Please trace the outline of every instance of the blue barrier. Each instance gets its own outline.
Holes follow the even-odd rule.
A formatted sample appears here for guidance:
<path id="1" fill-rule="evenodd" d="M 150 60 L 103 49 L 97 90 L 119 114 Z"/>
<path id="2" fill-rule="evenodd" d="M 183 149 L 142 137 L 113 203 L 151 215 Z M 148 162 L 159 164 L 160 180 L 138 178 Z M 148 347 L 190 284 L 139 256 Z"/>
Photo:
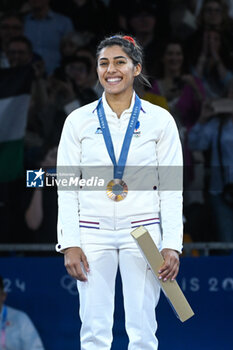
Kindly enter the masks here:
<path id="1" fill-rule="evenodd" d="M 233 256 L 217 256 L 215 257 L 185 257 L 181 258 L 181 265 L 178 282 L 191 305 L 195 313 L 194 317 L 184 323 L 179 322 L 165 298 L 162 294 L 157 309 L 159 350 L 166 350 L 170 348 L 177 350 L 233 350 Z M 7 303 L 12 306 L 28 313 L 39 331 L 46 350 L 79 350 L 79 335 L 80 323 L 78 315 L 78 294 L 76 288 L 76 282 L 68 276 L 63 265 L 63 257 L 58 257 L 8 257 L 0 258 L 0 273 L 4 278 L 5 286 L 8 293 Z M 114 330 L 114 339 L 112 350 L 127 349 L 127 338 L 124 328 L 124 314 L 123 310 L 120 279 L 118 274 L 116 288 L 116 304 Z"/>

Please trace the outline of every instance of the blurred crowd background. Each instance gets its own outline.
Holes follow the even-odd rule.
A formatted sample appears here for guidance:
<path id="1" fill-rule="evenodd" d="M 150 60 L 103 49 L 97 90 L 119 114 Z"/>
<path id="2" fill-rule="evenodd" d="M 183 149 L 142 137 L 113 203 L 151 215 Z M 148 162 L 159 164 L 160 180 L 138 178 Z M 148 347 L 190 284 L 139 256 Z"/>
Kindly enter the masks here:
<path id="1" fill-rule="evenodd" d="M 65 118 L 74 109 L 98 99 L 102 93 L 102 88 L 97 82 L 95 55 L 97 43 L 105 37 L 119 32 L 134 36 L 144 48 L 145 57 L 143 71 L 151 83 L 151 87 L 135 86 L 136 91 L 140 97 L 169 110 L 176 121 L 182 142 L 184 157 L 184 224 L 186 241 L 201 242 L 215 241 L 224 242 L 233 242 L 233 0 L 227 0 L 140 0 L 65 0 L 4 0 L 0 4 L 0 224 L 1 228 L 0 243 L 56 243 L 57 196 L 55 187 L 32 189 L 26 187 L 26 170 L 43 168 L 49 171 L 55 169 L 57 147 Z"/>

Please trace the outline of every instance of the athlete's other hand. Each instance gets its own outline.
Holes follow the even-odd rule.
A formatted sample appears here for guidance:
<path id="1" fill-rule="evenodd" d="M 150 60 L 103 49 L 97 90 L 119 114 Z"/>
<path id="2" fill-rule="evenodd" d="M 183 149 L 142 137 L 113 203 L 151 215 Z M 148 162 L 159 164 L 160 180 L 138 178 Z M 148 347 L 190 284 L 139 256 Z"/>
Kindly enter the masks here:
<path id="1" fill-rule="evenodd" d="M 86 274 L 90 271 L 88 262 L 86 256 L 83 251 L 80 247 L 73 247 L 65 249 L 64 254 L 64 264 L 70 276 L 78 280 L 83 282 L 87 281 L 87 277 Z"/>

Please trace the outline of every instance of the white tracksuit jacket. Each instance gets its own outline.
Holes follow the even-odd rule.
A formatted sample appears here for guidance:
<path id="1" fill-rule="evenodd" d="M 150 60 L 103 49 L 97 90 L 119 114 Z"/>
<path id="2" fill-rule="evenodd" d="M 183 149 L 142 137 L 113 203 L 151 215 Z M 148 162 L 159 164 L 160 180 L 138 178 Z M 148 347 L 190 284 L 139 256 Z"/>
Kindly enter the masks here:
<path id="1" fill-rule="evenodd" d="M 141 108 L 138 120 L 140 125 L 133 136 L 129 151 L 123 180 L 127 183 L 129 190 L 127 197 L 119 202 L 115 202 L 108 198 L 106 192 L 107 182 L 113 179 L 113 168 L 111 160 L 108 154 L 100 127 L 96 109 L 98 100 L 75 110 L 66 118 L 58 149 L 57 167 L 64 166 L 81 166 L 88 173 L 88 166 L 102 166 L 110 176 L 101 191 L 69 190 L 58 190 L 58 243 L 56 247 L 57 251 L 61 251 L 66 248 L 80 246 L 82 242 L 82 235 L 86 235 L 85 242 L 94 243 L 101 243 L 100 231 L 104 230 L 105 234 L 109 231 L 128 228 L 130 233 L 136 225 L 156 223 L 160 217 L 162 232 L 162 239 L 160 249 L 169 248 L 181 252 L 182 248 L 183 229 L 182 216 L 182 150 L 177 128 L 173 117 L 164 109 L 141 99 Z M 109 106 L 103 93 L 103 104 L 113 143 L 116 159 L 118 161 L 125 134 L 134 104 L 135 96 L 134 94 L 130 108 L 124 111 L 119 119 Z M 150 185 L 151 178 L 147 179 L 146 173 L 150 173 L 150 167 L 157 170 L 155 176 L 154 189 L 152 184 Z M 130 190 L 134 181 L 138 182 L 139 186 L 144 183 L 149 183 L 147 190 L 135 190 L 137 186 Z M 143 167 L 142 177 L 140 173 L 131 175 L 127 181 L 127 174 L 134 172 L 135 168 L 130 166 Z M 176 183 L 168 190 L 167 186 L 169 177 Z M 161 185 L 165 181 L 166 190 L 161 190 Z"/>

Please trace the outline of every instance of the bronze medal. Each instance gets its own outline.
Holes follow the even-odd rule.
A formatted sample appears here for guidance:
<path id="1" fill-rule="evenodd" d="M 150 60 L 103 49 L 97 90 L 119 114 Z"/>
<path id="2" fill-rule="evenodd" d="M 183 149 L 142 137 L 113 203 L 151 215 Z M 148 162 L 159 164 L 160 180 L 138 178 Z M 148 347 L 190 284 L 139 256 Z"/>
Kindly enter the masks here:
<path id="1" fill-rule="evenodd" d="M 123 180 L 119 179 L 114 179 L 110 181 L 107 186 L 107 196 L 112 200 L 117 202 L 122 200 L 126 197 L 128 192 L 128 188 L 126 184 Z"/>

